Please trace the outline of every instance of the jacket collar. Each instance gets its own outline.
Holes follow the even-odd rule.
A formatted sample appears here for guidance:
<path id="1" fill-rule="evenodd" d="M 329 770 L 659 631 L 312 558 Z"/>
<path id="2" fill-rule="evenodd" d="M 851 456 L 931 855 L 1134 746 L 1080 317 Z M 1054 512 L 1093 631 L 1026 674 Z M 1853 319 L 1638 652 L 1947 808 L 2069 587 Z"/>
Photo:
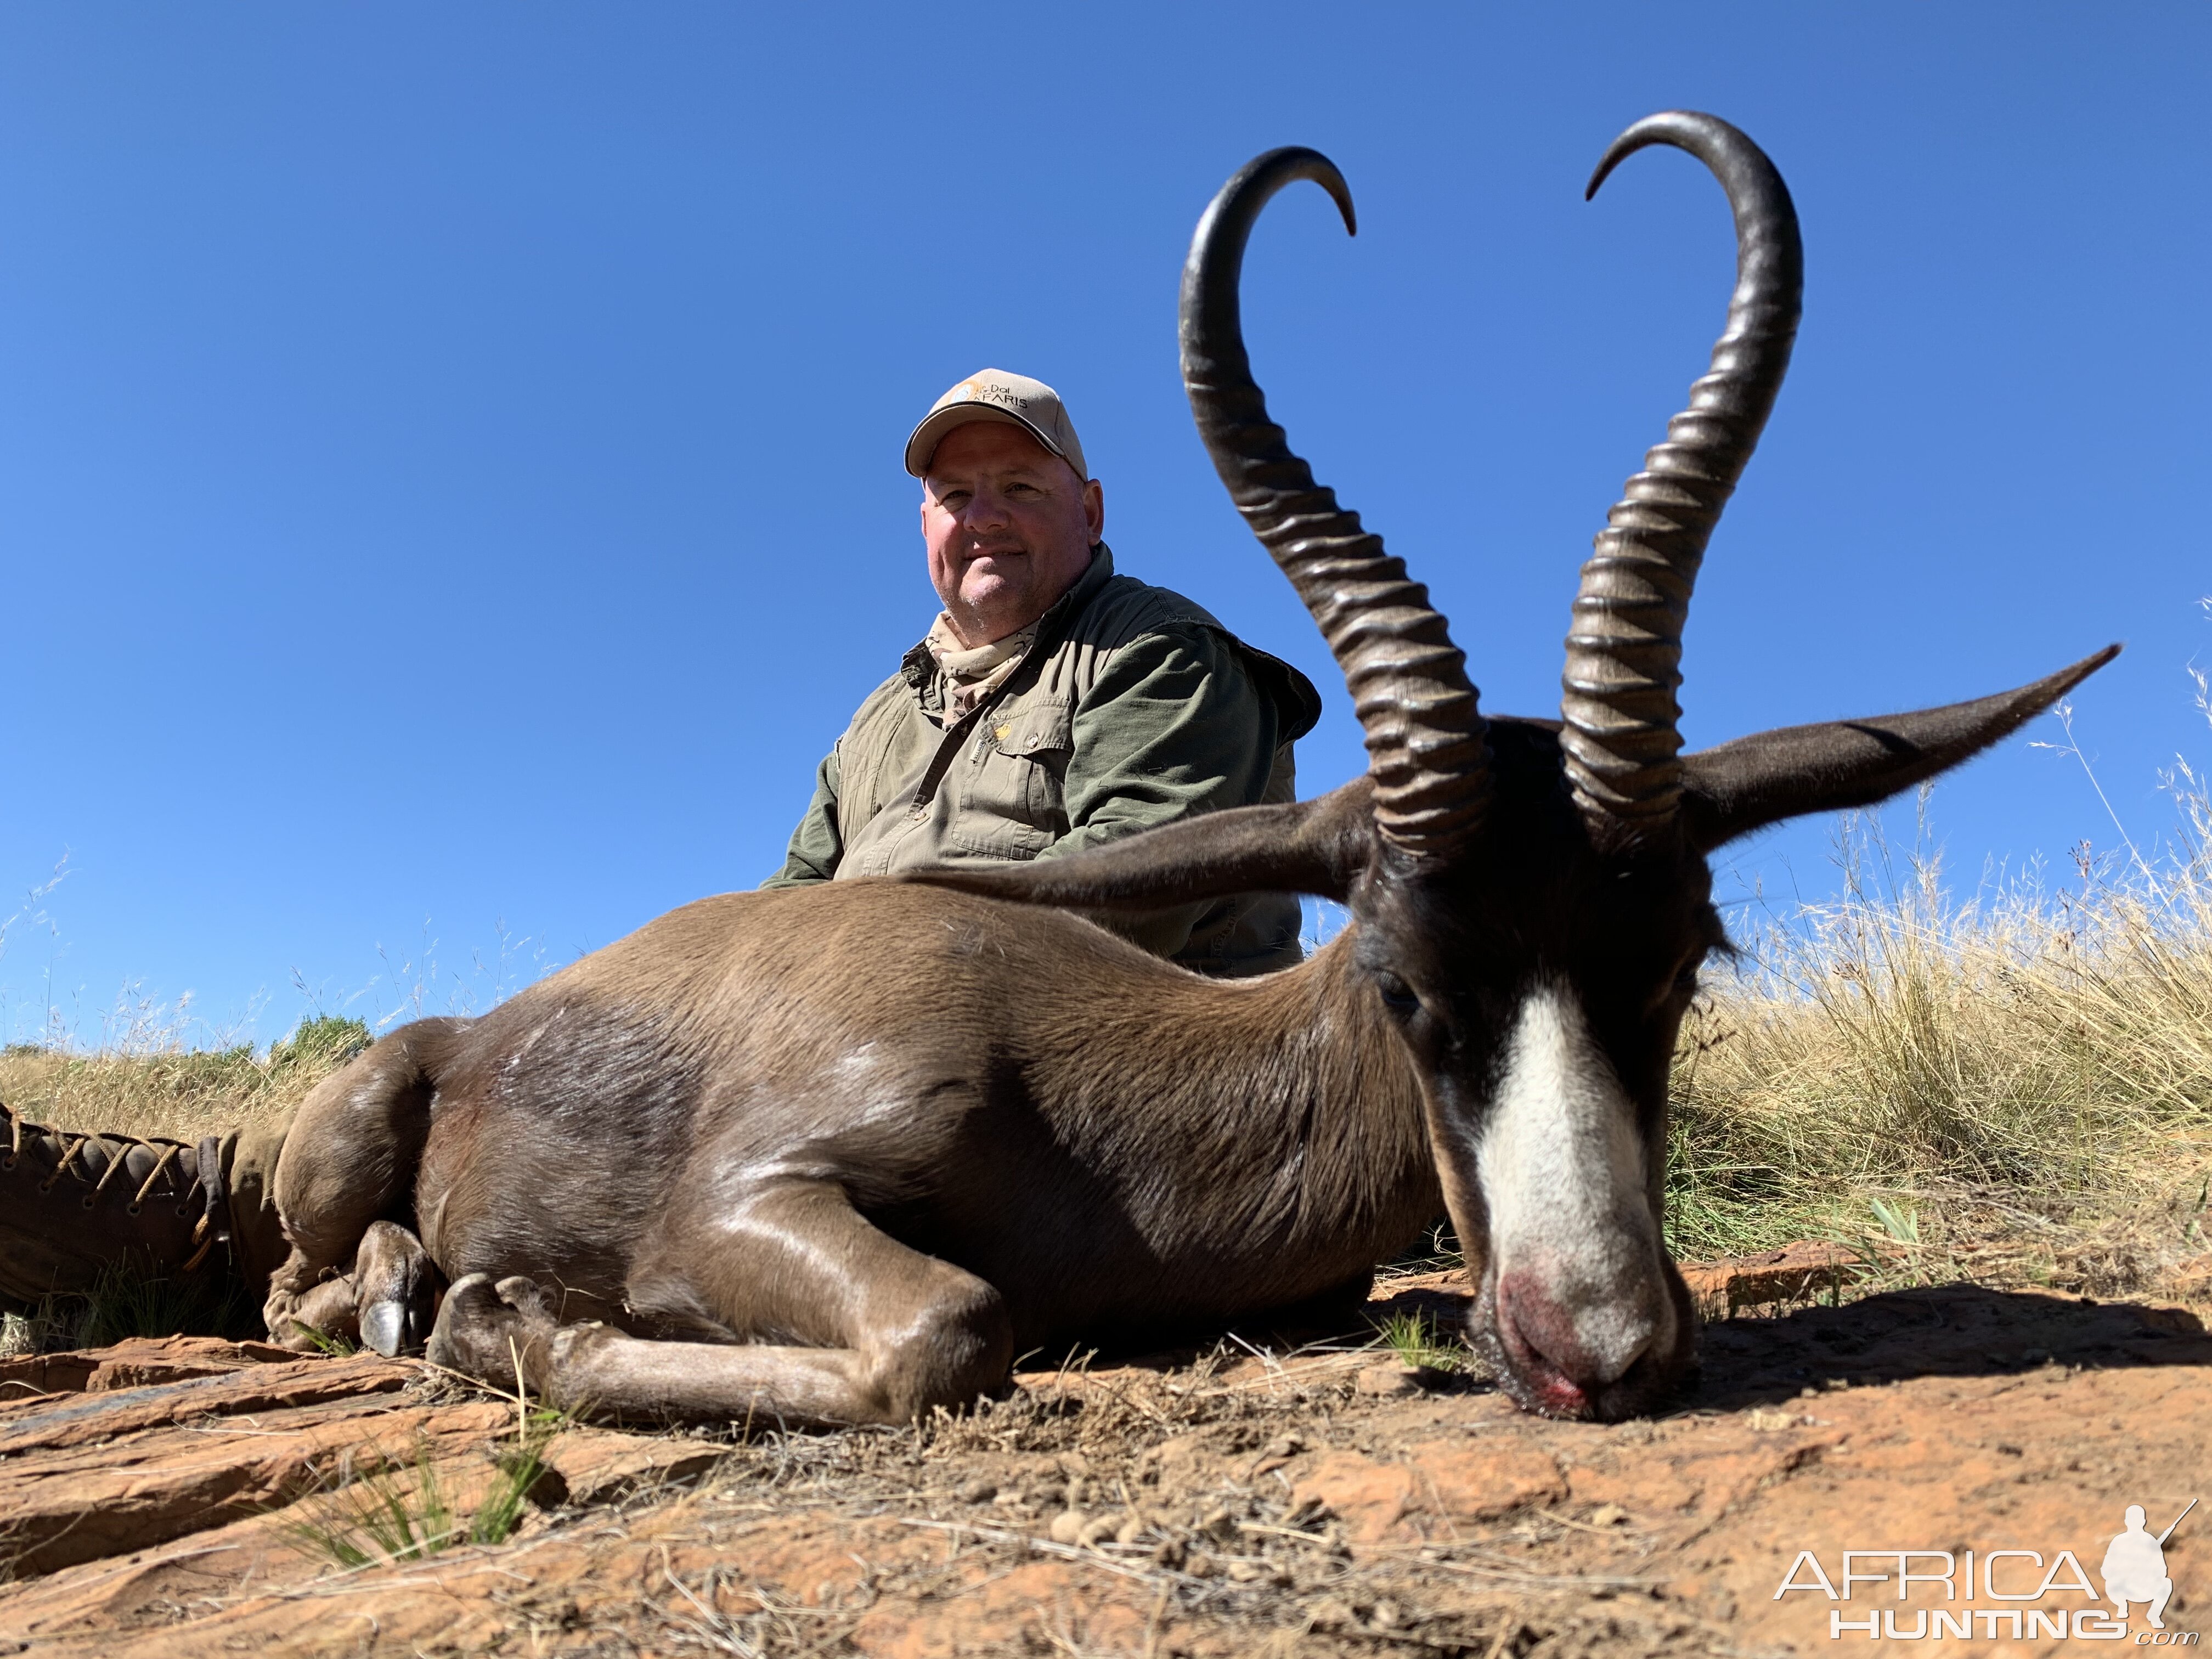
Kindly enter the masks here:
<path id="1" fill-rule="evenodd" d="M 1060 643 L 1075 618 L 1115 575 L 1111 549 L 1103 542 L 1094 546 L 1087 569 L 1048 610 L 1039 620 L 1037 635 L 1027 654 L 1031 660 L 1042 658 Z M 924 697 L 926 705 L 933 696 L 937 676 L 936 665 L 924 641 L 915 644 L 902 658 L 902 672 L 908 684 Z"/>

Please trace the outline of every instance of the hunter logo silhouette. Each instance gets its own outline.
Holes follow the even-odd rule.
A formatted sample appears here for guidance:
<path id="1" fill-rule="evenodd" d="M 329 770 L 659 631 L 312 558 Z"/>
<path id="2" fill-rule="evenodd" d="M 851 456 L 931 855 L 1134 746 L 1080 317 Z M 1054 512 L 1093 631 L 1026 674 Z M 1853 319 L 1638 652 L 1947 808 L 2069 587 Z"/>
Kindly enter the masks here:
<path id="1" fill-rule="evenodd" d="M 2148 1620 L 2153 1629 L 2165 1629 L 2162 1615 L 2173 1588 L 2166 1570 L 2163 1549 L 2166 1541 L 2197 1503 L 2193 1497 L 2179 1516 L 2156 1538 L 2148 1534 L 2145 1525 L 2145 1511 L 2141 1505 L 2130 1505 L 2124 1512 L 2125 1530 L 2112 1538 L 2100 1568 L 2107 1598 L 2117 1607 L 2120 1620 L 2128 1620 L 2130 1602 L 2148 1603 Z"/>

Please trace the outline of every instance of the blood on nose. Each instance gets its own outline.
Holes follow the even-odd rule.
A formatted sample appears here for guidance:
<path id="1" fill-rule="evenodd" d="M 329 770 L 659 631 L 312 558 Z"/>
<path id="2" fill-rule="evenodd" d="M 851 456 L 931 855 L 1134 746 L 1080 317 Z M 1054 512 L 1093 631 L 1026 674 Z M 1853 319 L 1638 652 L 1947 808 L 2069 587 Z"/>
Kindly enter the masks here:
<path id="1" fill-rule="evenodd" d="M 1501 1273 L 1495 1291 L 1495 1315 L 1499 1339 L 1510 1361 L 1551 1408 L 1565 1413 L 1578 1413 L 1587 1406 L 1589 1393 L 1616 1380 L 1626 1365 L 1593 1351 L 1583 1339 L 1574 1315 L 1535 1274 Z"/>

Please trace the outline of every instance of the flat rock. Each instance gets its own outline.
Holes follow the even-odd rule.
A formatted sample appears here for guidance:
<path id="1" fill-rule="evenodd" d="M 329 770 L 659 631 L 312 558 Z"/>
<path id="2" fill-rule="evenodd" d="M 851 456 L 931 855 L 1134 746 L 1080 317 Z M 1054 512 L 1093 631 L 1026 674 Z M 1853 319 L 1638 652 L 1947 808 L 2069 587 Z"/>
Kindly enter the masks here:
<path id="1" fill-rule="evenodd" d="M 412 1455 L 392 1435 L 430 1430 L 428 1412 L 396 1413 L 391 1396 L 420 1373 L 415 1365 L 370 1357 L 337 1360 L 286 1354 L 282 1364 L 251 1359 L 163 1382 L 117 1387 L 131 1376 L 199 1369 L 179 1354 L 149 1358 L 143 1345 L 123 1345 L 97 1358 L 80 1389 L 27 1399 L 0 1410 L 0 1529 L 9 1540 L 15 1571 L 31 1574 L 165 1542 L 282 1503 L 327 1479 L 325 1467 L 359 1457 L 375 1462 Z M 481 1437 L 506 1418 L 497 1408 L 473 1405 L 453 1409 L 472 1414 L 470 1431 Z M 364 1431 L 356 1422 L 365 1406 L 377 1426 Z"/>
<path id="2" fill-rule="evenodd" d="M 1418 1393 L 1421 1388 L 1421 1373 L 1415 1368 L 1396 1364 L 1386 1364 L 1364 1368 L 1358 1372 L 1354 1380 L 1355 1392 L 1364 1395 L 1387 1398 Z"/>
<path id="3" fill-rule="evenodd" d="M 299 1352 L 260 1341 L 237 1341 L 201 1335 L 131 1339 L 106 1348 L 14 1357 L 0 1361 L 0 1404 L 58 1393 L 108 1391 L 229 1372 L 258 1364 L 296 1362 L 304 1357 Z"/>
<path id="4" fill-rule="evenodd" d="M 1707 1262 L 1682 1264 L 1680 1271 L 1701 1311 L 1708 1317 L 1726 1316 L 1738 1309 L 1802 1301 L 1856 1281 L 1868 1272 L 1868 1265 L 1858 1255 L 1838 1244 L 1798 1240 L 1772 1250 Z"/>
<path id="5" fill-rule="evenodd" d="M 294 1357 L 286 1363 L 246 1366 L 143 1386 L 37 1396 L 0 1408 L 0 1458 L 13 1459 L 27 1452 L 112 1439 L 120 1435 L 210 1415 L 236 1415 L 395 1391 L 422 1375 L 418 1364 L 369 1355 L 337 1358 Z"/>
<path id="6" fill-rule="evenodd" d="M 725 1447 L 696 1440 L 667 1436 L 647 1436 L 580 1427 L 562 1433 L 544 1454 L 544 1462 L 559 1485 L 541 1494 L 543 1501 L 583 1506 L 613 1502 L 648 1488 L 672 1486 L 690 1480 L 713 1468 L 725 1454 Z"/>

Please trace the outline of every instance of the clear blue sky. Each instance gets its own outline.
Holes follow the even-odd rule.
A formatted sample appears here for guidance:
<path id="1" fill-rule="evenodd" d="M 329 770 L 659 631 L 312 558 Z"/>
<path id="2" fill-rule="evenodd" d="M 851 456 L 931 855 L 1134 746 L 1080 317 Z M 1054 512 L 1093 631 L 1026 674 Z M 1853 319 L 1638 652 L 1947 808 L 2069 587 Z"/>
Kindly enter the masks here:
<path id="1" fill-rule="evenodd" d="M 14 5 L 0 14 L 0 554 L 8 572 L 0 891 L 32 889 L 66 853 L 70 876 L 5 937 L 6 1025 L 34 1033 L 52 994 L 82 1042 L 119 995 L 192 1001 L 207 1028 L 273 1038 L 313 1005 L 382 1016 L 434 940 L 440 1006 L 513 936 L 512 976 L 606 942 L 690 897 L 756 883 L 776 865 L 818 757 L 933 614 L 900 443 L 939 390 L 986 363 L 1052 380 L 1079 422 L 1123 568 L 1183 590 L 1322 683 L 1331 709 L 1300 762 L 1308 793 L 1350 776 L 1363 754 L 1319 637 L 1231 510 L 1194 435 L 1176 373 L 1175 282 L 1196 215 L 1235 167 L 1277 143 L 1320 146 L 1349 176 L 1364 228 L 1347 241 L 1317 190 L 1282 198 L 1254 241 L 1246 304 L 1258 372 L 1299 448 L 1434 588 L 1493 711 L 1552 714 L 1573 574 L 1605 510 L 1706 362 L 1733 258 L 1718 189 L 1685 156 L 1640 155 L 1588 206 L 1580 185 L 1609 137 L 1644 112 L 1681 105 L 1724 114 L 1765 145 L 1794 188 L 1808 246 L 1807 317 L 1790 386 L 1705 566 L 1685 659 L 1690 738 L 1984 694 L 2123 639 L 2130 652 L 2079 694 L 2077 732 L 2139 839 L 2166 823 L 2156 769 L 2212 747 L 2183 670 L 2212 656 L 2205 537 L 2212 247 L 2212 10 L 2198 3 L 1241 7 L 333 5 Z M 2079 769 L 2016 738 L 1937 793 L 1934 811 L 1956 871 L 2114 837 Z M 1737 878 L 1826 890 L 1826 823 L 1759 842 Z"/>

